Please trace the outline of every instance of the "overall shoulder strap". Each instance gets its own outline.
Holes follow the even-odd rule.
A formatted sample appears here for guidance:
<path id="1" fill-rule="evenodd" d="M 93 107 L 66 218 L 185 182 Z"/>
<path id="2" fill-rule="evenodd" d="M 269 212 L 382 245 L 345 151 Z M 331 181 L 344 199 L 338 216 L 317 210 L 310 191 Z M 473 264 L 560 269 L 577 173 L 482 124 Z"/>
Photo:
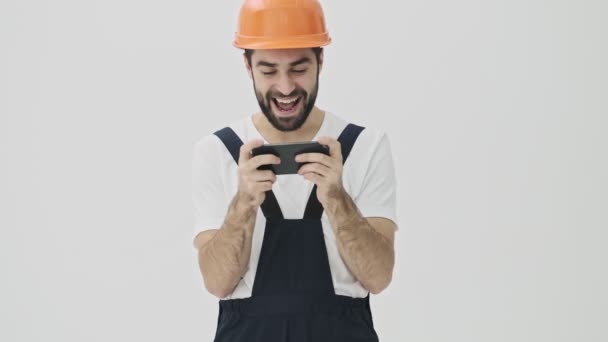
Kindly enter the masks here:
<path id="1" fill-rule="evenodd" d="M 364 127 L 349 123 L 341 133 L 338 139 L 340 143 L 343 160 L 343 164 L 345 163 L 359 135 L 364 128 Z M 312 190 L 304 214 L 304 218 L 309 218 L 320 219 L 322 216 L 323 208 L 316 195 L 317 186 L 315 185 Z"/>
<path id="2" fill-rule="evenodd" d="M 230 127 L 225 127 L 213 133 L 223 142 L 223 143 L 233 157 L 234 161 L 238 164 L 240 153 L 240 148 L 243 144 L 242 140 L 238 136 Z M 265 199 L 261 206 L 262 211 L 267 218 L 271 217 L 274 218 L 283 218 L 282 212 L 275 196 L 271 189 L 266 192 Z"/>

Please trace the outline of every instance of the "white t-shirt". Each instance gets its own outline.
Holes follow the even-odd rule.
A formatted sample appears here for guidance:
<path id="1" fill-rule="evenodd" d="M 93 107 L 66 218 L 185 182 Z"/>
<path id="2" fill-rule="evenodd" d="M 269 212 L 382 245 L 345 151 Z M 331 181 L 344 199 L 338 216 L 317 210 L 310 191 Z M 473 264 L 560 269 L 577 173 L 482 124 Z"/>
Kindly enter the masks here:
<path id="1" fill-rule="evenodd" d="M 397 225 L 396 206 L 396 179 L 389 139 L 385 133 L 376 129 L 365 127 L 358 137 L 343 167 L 343 185 L 346 191 L 351 197 L 364 217 L 382 217 L 390 219 Z M 194 145 L 193 154 L 192 174 L 194 214 L 194 236 L 204 230 L 221 228 L 230 203 L 238 188 L 238 166 L 225 146 L 214 133 L 203 137 Z M 278 175 L 273 190 L 285 219 L 303 218 L 305 208 L 314 184 L 297 174 Z M 334 234 L 325 211 L 322 216 L 322 223 L 332 279 L 336 294 L 354 297 L 365 297 L 369 292 L 350 272 L 339 254 Z M 251 296 L 266 223 L 262 210 L 258 208 L 252 241 L 249 269 L 231 294 L 223 299 L 247 298 Z M 321 136 L 330 136 L 337 139 L 348 123 L 344 120 L 331 112 L 326 112 L 321 126 L 317 134 L 312 140 L 317 140 Z M 253 113 L 229 125 L 245 144 L 252 139 L 261 139 L 268 143 L 261 135 L 253 123 Z"/>

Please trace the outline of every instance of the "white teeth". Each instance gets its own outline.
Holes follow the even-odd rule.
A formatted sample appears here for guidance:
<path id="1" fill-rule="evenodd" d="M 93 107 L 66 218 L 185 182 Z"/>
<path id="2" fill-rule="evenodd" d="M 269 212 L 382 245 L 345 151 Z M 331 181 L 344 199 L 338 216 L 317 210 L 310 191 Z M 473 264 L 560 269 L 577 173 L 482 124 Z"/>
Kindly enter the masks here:
<path id="1" fill-rule="evenodd" d="M 284 99 L 274 98 L 280 103 L 285 104 L 289 104 L 294 102 L 299 98 L 297 97 L 289 99 Z"/>

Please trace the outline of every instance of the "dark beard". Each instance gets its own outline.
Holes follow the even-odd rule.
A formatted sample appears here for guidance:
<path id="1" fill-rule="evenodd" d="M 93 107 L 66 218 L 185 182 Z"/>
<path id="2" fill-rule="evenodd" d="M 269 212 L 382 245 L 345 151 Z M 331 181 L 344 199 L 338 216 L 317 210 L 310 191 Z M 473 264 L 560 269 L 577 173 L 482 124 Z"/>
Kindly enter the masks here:
<path id="1" fill-rule="evenodd" d="M 271 104 L 272 98 L 274 94 L 268 92 L 265 97 L 256 90 L 255 79 L 253 79 L 254 90 L 258 103 L 263 114 L 272 125 L 276 129 L 283 132 L 293 131 L 298 129 L 305 123 L 313 108 L 316 100 L 319 84 L 318 80 L 319 78 L 319 72 L 317 72 L 315 87 L 309 97 L 307 92 L 301 88 L 297 88 L 290 94 L 284 97 L 301 96 L 301 100 L 304 104 L 301 111 L 292 119 L 284 120 L 276 116 L 272 113 Z"/>

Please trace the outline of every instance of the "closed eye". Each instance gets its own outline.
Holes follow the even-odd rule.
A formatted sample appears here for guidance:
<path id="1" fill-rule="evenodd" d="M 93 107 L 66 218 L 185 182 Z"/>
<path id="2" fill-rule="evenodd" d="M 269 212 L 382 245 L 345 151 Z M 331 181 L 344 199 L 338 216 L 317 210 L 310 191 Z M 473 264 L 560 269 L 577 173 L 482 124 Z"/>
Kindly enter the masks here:
<path id="1" fill-rule="evenodd" d="M 302 74 L 306 72 L 307 70 L 308 69 L 304 69 L 300 70 L 292 70 L 292 72 L 298 74 Z M 261 73 L 264 75 L 272 75 L 276 73 L 276 69 L 275 71 L 263 72 Z"/>

